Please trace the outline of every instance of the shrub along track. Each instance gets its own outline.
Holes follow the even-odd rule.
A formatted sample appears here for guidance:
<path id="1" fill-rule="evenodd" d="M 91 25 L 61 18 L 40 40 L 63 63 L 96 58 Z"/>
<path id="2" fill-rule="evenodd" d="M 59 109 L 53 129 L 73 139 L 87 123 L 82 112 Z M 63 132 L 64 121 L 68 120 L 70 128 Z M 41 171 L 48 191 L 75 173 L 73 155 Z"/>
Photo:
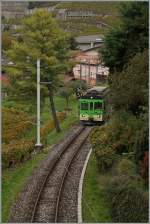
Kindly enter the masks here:
<path id="1" fill-rule="evenodd" d="M 34 222 L 39 223 L 52 222 L 77 222 L 77 216 L 78 218 L 77 210 L 78 192 L 78 188 L 80 177 L 85 160 L 90 147 L 86 140 L 92 128 L 88 127 L 77 126 L 72 129 L 70 133 L 61 143 L 54 146 L 53 150 L 49 153 L 47 157 L 34 172 L 16 201 L 11 210 L 9 222 L 30 223 Z"/>

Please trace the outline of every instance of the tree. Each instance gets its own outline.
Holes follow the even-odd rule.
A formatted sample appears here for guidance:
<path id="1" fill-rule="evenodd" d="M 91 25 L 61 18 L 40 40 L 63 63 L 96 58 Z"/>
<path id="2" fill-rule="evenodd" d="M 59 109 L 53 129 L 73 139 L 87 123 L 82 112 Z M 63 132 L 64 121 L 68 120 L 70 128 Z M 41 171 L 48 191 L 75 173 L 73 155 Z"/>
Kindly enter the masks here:
<path id="1" fill-rule="evenodd" d="M 53 6 L 57 4 L 57 2 L 48 2 L 42 1 L 44 2 L 29 2 L 28 7 L 30 9 L 44 7 L 48 7 Z"/>
<path id="2" fill-rule="evenodd" d="M 59 92 L 59 95 L 64 98 L 65 98 L 66 102 L 66 108 L 69 109 L 68 107 L 69 105 L 69 99 L 73 92 L 73 89 L 69 87 L 65 86 L 67 87 L 62 87 Z"/>
<path id="3" fill-rule="evenodd" d="M 145 108 L 144 114 L 141 115 L 140 118 L 142 122 L 142 128 L 138 130 L 136 135 L 134 147 L 135 155 L 135 161 L 137 169 L 138 172 L 141 173 L 141 167 L 143 171 L 145 171 L 143 174 L 147 172 L 146 171 L 146 168 L 148 173 L 148 169 L 145 166 L 144 159 L 145 155 L 147 157 L 149 149 L 149 119 L 148 108 L 149 107 Z M 140 166 L 141 164 L 142 166 L 142 167 Z"/>
<path id="4" fill-rule="evenodd" d="M 9 57 L 14 64 L 15 65 L 7 67 L 7 71 L 11 82 L 11 94 L 13 94 L 19 99 L 28 101 L 33 104 L 34 104 L 36 97 L 36 63 L 39 58 L 41 62 L 41 81 L 49 82 L 52 84 L 41 85 L 41 93 L 42 103 L 44 100 L 45 96 L 49 95 L 51 107 L 52 114 L 55 125 L 57 132 L 59 132 L 60 128 L 57 117 L 53 98 L 54 94 L 54 90 L 56 90 L 59 83 L 59 76 L 68 70 L 69 49 L 68 40 L 68 35 L 61 30 L 56 22 L 52 17 L 50 13 L 45 10 L 39 9 L 31 16 L 25 18 L 22 23 L 22 29 L 20 29 L 19 34 L 22 38 L 22 41 L 14 41 L 11 49 L 7 53 L 8 59 Z"/>
<path id="5" fill-rule="evenodd" d="M 112 75 L 111 78 L 110 82 L 111 82 L 110 86 L 112 95 L 112 100 L 114 107 L 116 110 L 125 109 L 128 111 L 130 111 L 134 114 L 139 114 L 144 106 L 148 107 L 148 50 L 145 50 L 145 51 L 134 56 L 124 68 L 122 71 Z"/>
<path id="6" fill-rule="evenodd" d="M 148 206 L 149 208 L 148 198 L 143 189 L 142 182 L 139 176 L 133 175 L 122 175 L 118 176 L 114 176 L 110 178 L 105 189 L 106 196 L 108 205 L 109 205 L 110 212 L 112 219 L 113 222 L 128 223 L 141 223 L 148 222 Z"/>
<path id="7" fill-rule="evenodd" d="M 109 66 L 111 71 L 113 72 L 117 70 L 121 71 L 123 67 L 136 53 L 141 52 L 146 48 L 148 48 L 148 2 L 125 2 L 127 3 L 123 3 L 121 9 L 120 7 L 120 12 L 121 20 L 122 22 L 120 26 L 112 29 L 106 36 L 105 40 L 104 41 L 104 47 L 102 50 L 102 56 L 104 61 L 107 66 Z"/>
<path id="8" fill-rule="evenodd" d="M 81 94 L 85 91 L 86 91 L 88 87 L 87 86 L 86 82 L 82 80 L 74 80 L 76 81 L 72 81 L 70 84 L 70 85 L 73 90 L 73 91 L 76 95 L 78 98 L 78 93 L 80 95 Z"/>
<path id="9" fill-rule="evenodd" d="M 78 45 L 74 37 L 72 35 L 70 38 L 70 46 L 71 50 L 76 50 Z"/>
<path id="10" fill-rule="evenodd" d="M 2 49 L 4 50 L 8 50 L 11 46 L 12 39 L 11 38 L 8 32 L 4 31 L 2 34 Z"/>
<path id="11" fill-rule="evenodd" d="M 103 60 L 105 64 L 105 65 L 109 67 L 111 72 L 114 72 L 115 69 L 120 70 L 118 69 L 122 70 L 121 69 L 126 62 L 124 60 L 124 53 L 126 50 L 126 40 L 125 35 L 127 34 L 120 29 L 122 28 L 114 28 L 116 29 L 112 29 L 111 32 L 106 35 L 104 42 L 104 46 L 101 50 L 100 48 L 100 53 L 102 56 Z"/>

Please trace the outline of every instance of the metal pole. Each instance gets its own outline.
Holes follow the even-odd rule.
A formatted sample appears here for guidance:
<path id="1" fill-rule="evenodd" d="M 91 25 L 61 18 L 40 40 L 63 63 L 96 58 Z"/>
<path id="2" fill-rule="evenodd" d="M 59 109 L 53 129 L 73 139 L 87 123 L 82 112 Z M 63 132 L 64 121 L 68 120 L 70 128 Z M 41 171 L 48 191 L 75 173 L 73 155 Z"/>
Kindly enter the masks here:
<path id="1" fill-rule="evenodd" d="M 81 85 L 82 73 L 82 65 L 80 60 L 80 88 L 81 90 Z"/>
<path id="2" fill-rule="evenodd" d="M 80 80 L 81 82 L 82 73 L 82 69 L 81 60 L 80 62 Z"/>
<path id="3" fill-rule="evenodd" d="M 90 58 L 88 62 L 89 66 L 89 70 L 88 79 L 87 79 L 89 86 L 90 84 Z"/>
<path id="4" fill-rule="evenodd" d="M 98 75 L 98 69 L 99 61 L 97 59 L 96 72 L 96 84 L 98 83 L 98 79 L 97 81 Z"/>
<path id="5" fill-rule="evenodd" d="M 40 141 L 40 61 L 38 58 L 37 63 L 37 142 L 36 146 L 40 146 L 42 145 Z"/>
<path id="6" fill-rule="evenodd" d="M 97 60 L 96 70 L 96 74 L 98 74 L 98 69 L 99 61 Z"/>

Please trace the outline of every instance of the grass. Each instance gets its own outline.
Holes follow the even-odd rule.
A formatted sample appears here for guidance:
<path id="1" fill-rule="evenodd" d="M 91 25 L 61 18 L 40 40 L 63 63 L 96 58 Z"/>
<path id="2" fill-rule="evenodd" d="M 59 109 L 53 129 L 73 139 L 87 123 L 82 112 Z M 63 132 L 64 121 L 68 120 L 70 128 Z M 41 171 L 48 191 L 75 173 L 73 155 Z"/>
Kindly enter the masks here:
<path id="1" fill-rule="evenodd" d="M 118 12 L 118 7 L 120 6 L 120 2 L 63 2 L 59 4 L 55 7 L 58 8 L 63 8 L 77 10 L 75 9 L 93 10 L 99 13 L 106 13 L 117 14 Z"/>
<path id="2" fill-rule="evenodd" d="M 38 166 L 39 162 L 46 156 L 46 153 L 50 150 L 46 150 L 46 152 L 44 153 L 40 153 L 36 155 L 30 160 L 23 163 L 13 168 L 3 170 L 2 175 L 2 222 L 8 222 L 8 220 L 10 208 L 12 204 L 23 187 L 27 179 L 32 173 L 35 167 Z M 64 136 L 68 131 L 71 126 L 77 122 L 78 122 L 77 109 L 77 101 L 74 95 L 70 99 L 70 107 L 73 111 L 68 112 L 67 117 L 62 121 L 61 126 L 60 124 L 62 130 L 59 134 L 54 130 L 51 131 L 47 137 L 47 144 L 50 146 L 56 143 L 62 139 L 64 138 Z M 64 99 L 57 96 L 56 95 L 55 100 L 56 110 L 61 111 L 65 110 L 65 101 Z M 46 122 L 51 116 L 49 110 L 49 101 L 47 100 L 44 108 L 42 114 L 43 121 Z"/>
<path id="3" fill-rule="evenodd" d="M 63 121 L 61 122 L 60 126 L 63 131 L 58 134 L 57 135 L 55 130 L 53 130 L 47 137 L 47 144 L 50 145 L 51 145 L 63 138 L 66 133 L 67 133 L 68 129 L 69 128 L 74 124 L 78 122 L 78 114 L 77 101 L 74 95 L 70 99 L 69 106 L 71 109 L 71 111 L 67 112 L 67 118 Z M 66 103 L 64 99 L 57 96 L 55 99 L 56 110 L 60 111 L 64 111 L 65 107 L 66 107 Z M 45 115 L 46 117 L 46 114 Z"/>
<path id="4" fill-rule="evenodd" d="M 119 17 L 113 16 L 108 16 L 110 17 L 100 20 L 103 22 L 109 25 L 108 27 L 97 27 L 95 22 L 95 24 L 88 20 L 88 19 L 83 21 L 83 20 L 72 19 L 70 20 L 65 21 L 65 23 L 61 21 L 59 21 L 59 25 L 64 29 L 69 30 L 67 31 L 71 33 L 75 35 L 73 36 L 84 35 L 93 35 L 95 34 L 106 35 L 107 31 L 108 33 L 112 27 L 115 27 L 119 25 L 120 24 L 120 20 Z M 76 25 L 78 22 L 78 26 Z"/>
<path id="5" fill-rule="evenodd" d="M 38 154 L 31 160 L 30 160 L 23 164 L 18 165 L 16 168 L 11 169 L 7 169 L 3 171 L 2 172 L 2 222 L 8 222 L 9 211 L 11 206 L 15 199 L 18 193 L 22 188 L 27 178 L 28 177 L 30 176 L 34 168 L 38 165 L 39 161 L 45 157 L 45 154 L 41 153 L 39 154 Z"/>
<path id="6" fill-rule="evenodd" d="M 87 35 L 98 34 L 98 33 L 102 35 L 103 34 L 104 34 L 106 29 L 104 28 L 99 28 L 95 25 L 90 23 L 78 21 L 77 20 L 73 20 L 71 21 L 66 21 L 65 23 L 61 22 L 63 21 L 59 22 L 60 26 L 69 31 L 73 34 L 75 35 L 73 36 L 83 35 Z M 78 22 L 78 26 L 76 25 Z"/>
<path id="7" fill-rule="evenodd" d="M 95 223 L 102 222 L 111 222 L 111 220 L 108 208 L 106 201 L 104 190 L 104 183 L 102 183 L 106 181 L 107 175 L 105 178 L 103 175 L 102 179 L 98 172 L 98 170 L 96 164 L 96 160 L 94 154 L 92 153 L 88 164 L 85 176 L 83 188 L 82 208 L 83 216 L 83 222 L 92 223 L 97 222 Z"/>
<path id="8" fill-rule="evenodd" d="M 41 116 L 42 122 L 44 122 L 50 119 L 51 117 L 51 112 L 49 98 L 47 98 L 45 104 L 44 108 L 43 108 Z M 54 100 L 56 111 L 64 111 L 66 107 L 66 102 L 64 98 L 57 96 L 56 97 L 55 95 Z M 69 102 L 69 106 L 72 110 L 72 116 L 76 116 L 77 118 L 76 114 L 77 116 L 77 101 L 75 96 L 73 96 L 75 95 L 71 96 Z"/>
<path id="9" fill-rule="evenodd" d="M 61 27 L 69 32 L 73 35 L 75 36 L 80 35 L 92 35 L 100 33 L 98 34 L 106 35 L 106 34 L 111 28 L 120 24 L 120 15 L 119 10 L 121 3 L 119 2 L 76 2 L 78 3 L 72 2 L 62 2 L 64 3 L 60 3 L 55 7 L 57 8 L 61 8 L 75 10 L 92 10 L 98 14 L 96 15 L 89 19 L 89 18 L 78 19 L 74 18 L 70 18 L 65 21 L 65 22 L 61 20 L 57 19 Z M 96 25 L 96 21 L 100 21 L 105 23 L 109 25 L 108 27 L 97 27 Z M 106 16 L 102 15 L 104 14 L 108 14 Z M 95 22 L 92 21 L 94 20 Z"/>

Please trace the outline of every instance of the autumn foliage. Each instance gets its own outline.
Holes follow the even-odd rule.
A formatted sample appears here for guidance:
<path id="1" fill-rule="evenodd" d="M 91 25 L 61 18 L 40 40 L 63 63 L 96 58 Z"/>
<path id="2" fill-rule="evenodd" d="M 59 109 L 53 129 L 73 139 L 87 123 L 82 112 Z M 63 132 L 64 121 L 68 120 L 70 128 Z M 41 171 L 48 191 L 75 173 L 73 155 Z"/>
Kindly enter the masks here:
<path id="1" fill-rule="evenodd" d="M 25 112 L 19 111 L 13 108 L 3 108 L 2 111 L 3 116 L 2 119 L 2 124 L 3 130 L 2 139 L 3 143 L 8 144 L 9 144 L 14 140 L 22 138 L 26 133 L 27 131 L 31 130 L 32 126 L 33 126 L 29 117 Z"/>
<path id="2" fill-rule="evenodd" d="M 29 135 L 35 127 L 31 121 L 31 118 L 25 113 L 12 108 L 4 108 L 2 109 L 3 117 L 2 121 L 3 125 L 3 133 L 2 140 L 3 138 L 2 151 L 2 164 L 3 168 L 11 167 L 30 158 L 32 153 L 34 149 L 35 143 L 36 142 L 35 135 Z M 46 141 L 48 133 L 54 128 L 54 124 L 52 120 L 51 120 L 46 123 L 45 123 L 41 129 L 41 139 L 42 143 L 46 144 Z M 59 121 L 61 121 L 66 118 L 66 114 L 62 112 L 58 112 L 57 115 L 59 119 Z"/>

